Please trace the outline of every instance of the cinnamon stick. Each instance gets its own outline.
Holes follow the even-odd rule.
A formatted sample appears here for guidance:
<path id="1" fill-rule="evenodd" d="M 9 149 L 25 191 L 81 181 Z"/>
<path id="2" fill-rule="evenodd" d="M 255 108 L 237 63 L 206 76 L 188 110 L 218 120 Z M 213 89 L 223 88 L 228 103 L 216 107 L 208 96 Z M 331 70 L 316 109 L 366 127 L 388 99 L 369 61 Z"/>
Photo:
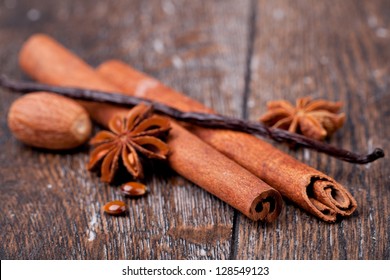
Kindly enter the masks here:
<path id="1" fill-rule="evenodd" d="M 239 132 L 227 130 L 217 130 L 194 126 L 189 129 L 206 142 L 240 164 L 276 189 L 284 196 L 306 211 L 327 222 L 334 222 L 338 217 L 349 216 L 355 211 L 357 204 L 354 198 L 345 188 L 330 177 L 298 161 L 267 143 L 253 136 Z M 152 77 L 138 71 L 119 61 L 112 60 L 99 65 L 97 71 L 108 80 L 122 89 L 125 93 L 152 100 L 168 105 L 183 111 L 191 111 L 209 113 L 214 112 L 205 106 L 166 86 Z"/>
<path id="2" fill-rule="evenodd" d="M 178 173 L 221 199 L 240 211 L 251 219 L 270 222 L 276 219 L 281 210 L 282 202 L 280 194 L 257 177 L 207 144 L 172 120 L 172 127 L 169 138 L 167 140 L 171 153 L 168 159 L 170 166 Z M 54 85 L 67 86 L 73 86 L 108 91 L 120 91 L 118 88 L 105 80 L 83 61 L 51 38 L 45 35 L 38 34 L 31 37 L 24 45 L 20 53 L 19 61 L 23 70 L 38 81 Z M 126 111 L 126 108 L 98 103 L 85 102 L 81 104 L 87 109 L 93 119 L 104 126 L 107 126 L 109 120 L 115 114 Z"/>

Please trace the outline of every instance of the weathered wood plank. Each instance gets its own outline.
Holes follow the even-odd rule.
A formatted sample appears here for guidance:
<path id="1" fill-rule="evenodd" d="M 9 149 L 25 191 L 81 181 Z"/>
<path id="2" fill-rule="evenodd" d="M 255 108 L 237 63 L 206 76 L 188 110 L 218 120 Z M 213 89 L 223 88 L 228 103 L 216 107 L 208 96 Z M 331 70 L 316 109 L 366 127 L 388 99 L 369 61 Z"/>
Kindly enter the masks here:
<path id="1" fill-rule="evenodd" d="M 151 173 L 157 173 L 147 182 L 152 192 L 145 197 L 134 200 L 127 200 L 130 210 L 126 217 L 109 217 L 101 213 L 101 206 L 108 201 L 120 198 L 116 188 L 100 183 L 96 175 L 87 172 L 84 167 L 88 157 L 88 148 L 84 147 L 71 154 L 57 154 L 38 151 L 22 145 L 12 138 L 6 126 L 6 111 L 16 95 L 1 90 L 1 122 L 0 139 L 2 145 L 0 177 L 1 185 L 0 223 L 1 227 L 0 259 L 229 259 L 231 250 L 233 219 L 233 209 L 221 201 L 159 165 L 155 165 Z M 38 0 L 0 2 L 0 59 L 3 72 L 15 77 L 23 77 L 17 65 L 17 52 L 22 42 L 33 32 L 49 33 L 94 66 L 108 58 L 121 59 L 226 114 L 237 115 L 241 114 L 241 95 L 244 79 L 248 2 L 223 1 L 225 3 L 185 1 L 118 1 L 114 3 L 103 1 L 72 1 L 58 2 Z"/>
<path id="2" fill-rule="evenodd" d="M 346 124 L 331 140 L 332 144 L 357 151 L 372 150 L 374 146 L 384 147 L 385 152 L 389 150 L 389 103 L 390 23 L 390 6 L 388 1 L 371 1 L 367 2 L 353 1 L 259 1 L 256 17 L 256 34 L 253 56 L 251 60 L 251 91 L 248 103 L 251 118 L 255 119 L 265 111 L 266 101 L 277 99 L 285 99 L 293 102 L 298 97 L 309 95 L 318 98 L 343 101 L 345 105 L 344 110 L 348 117 Z M 235 256 L 240 259 L 254 258 L 267 259 L 390 259 L 389 218 L 390 198 L 388 167 L 390 162 L 388 157 L 377 162 L 363 166 L 351 165 L 308 150 L 290 151 L 284 146 L 279 147 L 304 162 L 335 178 L 349 189 L 358 202 L 359 207 L 357 213 L 352 217 L 334 225 L 325 224 L 306 214 L 292 205 L 287 205 L 275 224 L 268 225 L 256 224 L 240 217 L 238 243 Z"/>

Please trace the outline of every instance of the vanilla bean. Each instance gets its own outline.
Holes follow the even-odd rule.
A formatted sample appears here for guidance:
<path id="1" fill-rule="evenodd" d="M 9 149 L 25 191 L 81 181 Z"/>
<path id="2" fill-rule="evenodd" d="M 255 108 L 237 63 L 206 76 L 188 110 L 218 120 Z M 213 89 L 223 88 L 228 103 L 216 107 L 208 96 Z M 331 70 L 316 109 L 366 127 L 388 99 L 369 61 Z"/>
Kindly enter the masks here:
<path id="1" fill-rule="evenodd" d="M 368 163 L 384 157 L 384 151 L 379 148 L 375 148 L 373 152 L 368 154 L 359 154 L 324 143 L 298 134 L 275 128 L 270 128 L 258 122 L 253 122 L 235 118 L 220 115 L 189 112 L 183 112 L 169 106 L 156 102 L 145 99 L 125 95 L 118 93 L 109 93 L 101 91 L 77 88 L 52 86 L 38 83 L 13 81 L 3 75 L 0 78 L 0 86 L 19 93 L 26 93 L 38 91 L 45 91 L 55 93 L 72 98 L 82 100 L 107 103 L 124 106 L 133 106 L 142 102 L 148 104 L 152 105 L 155 111 L 178 120 L 205 127 L 229 129 L 267 137 L 279 142 L 286 142 L 298 145 L 318 151 L 348 162 L 360 164 Z"/>

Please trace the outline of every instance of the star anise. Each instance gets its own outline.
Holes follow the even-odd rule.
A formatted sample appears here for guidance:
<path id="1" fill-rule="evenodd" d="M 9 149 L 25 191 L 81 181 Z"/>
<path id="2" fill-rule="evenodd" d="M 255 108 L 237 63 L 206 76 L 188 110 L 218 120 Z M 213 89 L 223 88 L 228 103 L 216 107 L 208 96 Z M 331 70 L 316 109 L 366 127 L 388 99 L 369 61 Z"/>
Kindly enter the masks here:
<path id="1" fill-rule="evenodd" d="M 295 108 L 290 102 L 284 100 L 280 100 L 268 102 L 267 105 L 268 110 L 265 114 L 261 116 L 259 120 L 265 124 L 273 127 L 288 130 L 291 132 L 301 133 L 307 137 L 318 140 L 322 140 L 326 137 L 330 135 L 344 124 L 345 120 L 345 113 L 338 113 L 342 105 L 342 102 L 333 102 L 320 99 L 318 100 L 313 100 L 309 97 L 305 97 L 297 99 Z"/>
<path id="2" fill-rule="evenodd" d="M 101 181 L 111 183 L 120 164 L 120 159 L 127 171 L 135 178 L 142 178 L 143 174 L 143 170 L 138 153 L 142 154 L 149 158 L 166 159 L 169 150 L 168 145 L 156 137 L 165 136 L 170 128 L 170 124 L 169 119 L 156 115 L 152 115 L 152 107 L 144 104 L 140 104 L 131 109 L 126 115 L 120 114 L 113 117 L 109 122 L 108 126 L 110 131 L 101 131 L 91 139 L 90 144 L 96 147 L 91 153 L 88 168 L 90 170 L 100 167 L 101 171 Z"/>

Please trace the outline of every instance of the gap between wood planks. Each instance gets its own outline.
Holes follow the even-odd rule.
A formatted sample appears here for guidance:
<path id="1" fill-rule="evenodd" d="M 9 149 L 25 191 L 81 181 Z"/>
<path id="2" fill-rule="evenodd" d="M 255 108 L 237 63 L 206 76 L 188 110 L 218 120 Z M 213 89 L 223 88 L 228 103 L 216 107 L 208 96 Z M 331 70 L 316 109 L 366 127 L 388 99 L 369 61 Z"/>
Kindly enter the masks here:
<path id="1" fill-rule="evenodd" d="M 247 120 L 248 116 L 248 102 L 250 95 L 251 70 L 251 66 L 254 49 L 254 45 L 256 34 L 257 4 L 257 0 L 251 0 L 249 7 L 250 8 L 248 20 L 248 42 L 246 54 L 244 76 L 244 84 L 242 104 L 242 118 Z M 233 225 L 231 245 L 231 251 L 228 259 L 236 259 L 237 255 L 238 243 L 239 228 L 240 218 L 242 216 L 238 211 L 234 209 L 233 221 Z"/>

